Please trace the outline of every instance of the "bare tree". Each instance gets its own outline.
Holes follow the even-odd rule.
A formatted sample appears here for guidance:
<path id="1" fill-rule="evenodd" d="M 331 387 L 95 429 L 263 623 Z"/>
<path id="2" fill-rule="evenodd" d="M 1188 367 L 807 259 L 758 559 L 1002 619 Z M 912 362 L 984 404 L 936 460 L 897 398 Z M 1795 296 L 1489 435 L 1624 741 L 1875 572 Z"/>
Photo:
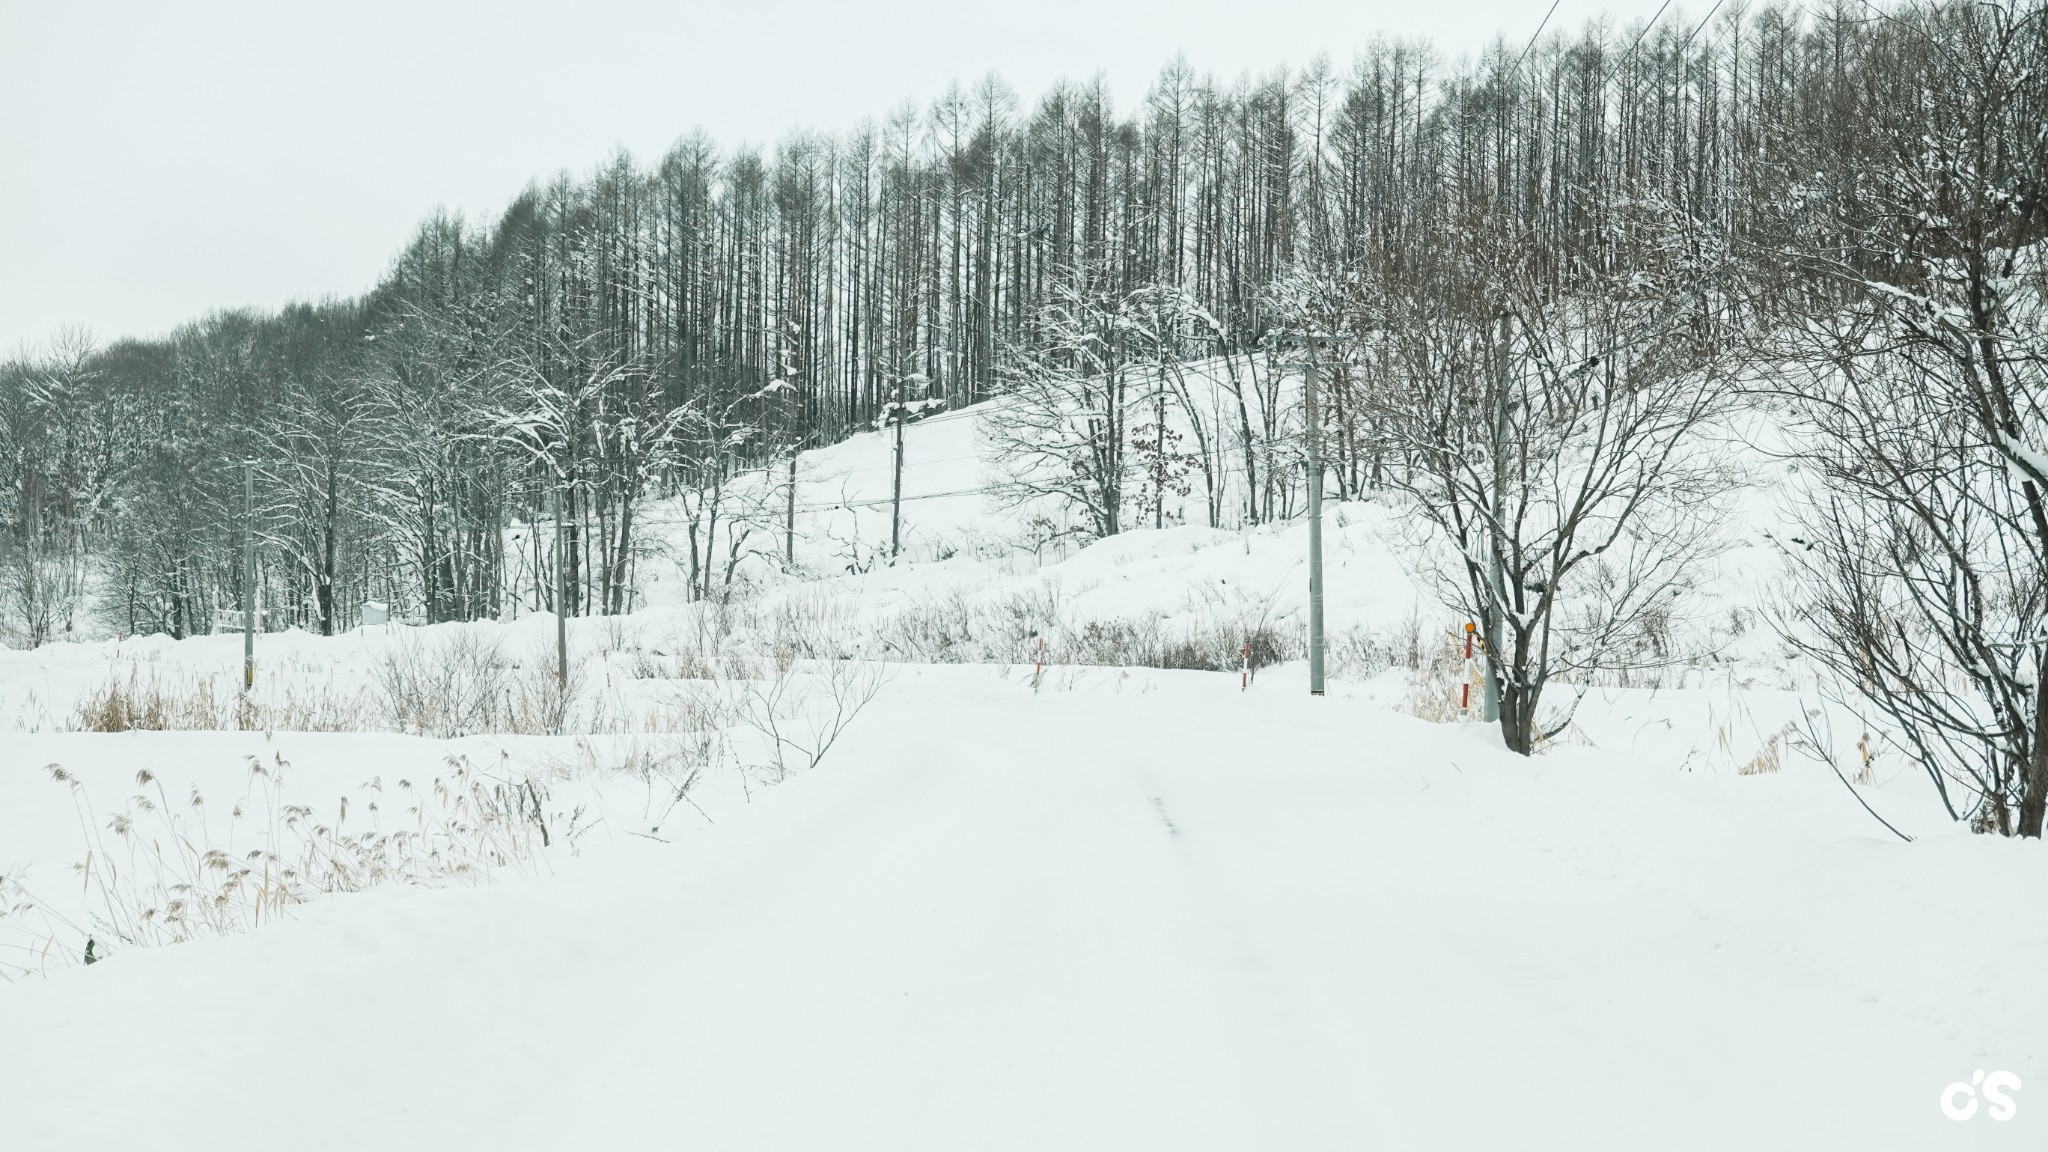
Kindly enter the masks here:
<path id="1" fill-rule="evenodd" d="M 1123 528 L 1127 490 L 1133 478 L 1130 435 L 1135 403 L 1146 395 L 1144 384 L 1133 382 L 1140 369 L 1133 361 L 1125 297 L 1091 284 L 1084 273 L 1068 278 L 1035 317 L 1031 345 L 1017 350 L 998 418 L 983 423 L 984 451 L 998 468 L 998 498 L 1014 506 L 1048 497 L 1078 514 L 1086 533 L 1100 538 L 1115 535 Z"/>
<path id="2" fill-rule="evenodd" d="M 488 394 L 502 358 L 494 342 L 494 323 L 485 308 L 461 300 L 411 304 L 378 331 L 363 374 L 367 428 L 379 466 L 372 478 L 369 505 L 391 547 L 391 567 L 410 576 L 407 584 L 427 622 L 468 619 L 493 613 L 500 580 L 499 444 L 493 438 Z"/>
<path id="3" fill-rule="evenodd" d="M 1047 429 L 1031 484 L 1056 484 L 1084 533 L 1163 521 L 1181 451 L 1200 463 L 1211 523 L 1285 517 L 1300 486 L 1284 352 L 1270 337 L 1295 323 L 1288 282 L 1306 276 L 1370 296 L 1374 285 L 1424 285 L 1450 219 L 1510 226 L 1538 252 L 1553 290 L 1624 281 L 1639 250 L 1616 242 L 1615 220 L 1633 204 L 1667 203 L 1725 244 L 1823 254 L 1913 295 L 1918 256 L 1885 270 L 1886 251 L 1845 234 L 1880 215 L 1930 253 L 2023 252 L 2041 230 L 2039 177 L 2019 175 L 2048 150 L 2038 98 L 2040 3 L 1887 0 L 1866 9 L 1735 5 L 1704 24 L 1658 20 L 1639 28 L 1550 35 L 1454 62 L 1418 43 L 1373 43 L 1343 72 L 1324 66 L 1218 83 L 1175 61 L 1143 104 L 1119 114 L 1102 83 L 1058 85 L 1027 104 L 993 81 L 838 136 L 799 134 L 767 154 L 690 135 L 649 168 L 620 153 L 587 174 L 541 180 L 480 227 L 437 215 L 361 299 L 310 308 L 342 338 L 302 341 L 305 308 L 210 315 L 166 340 L 123 341 L 91 358 L 111 392 L 88 408 L 124 463 L 105 520 L 84 520 L 85 577 L 106 579 L 101 618 L 144 630 L 203 631 L 211 607 L 239 599 L 238 495 L 221 459 L 293 458 L 266 513 L 263 586 L 286 618 L 331 629 L 353 594 L 396 597 L 440 620 L 493 613 L 504 585 L 506 527 L 539 517 L 537 467 L 492 418 L 526 408 L 525 380 L 504 366 L 540 357 L 548 386 L 569 390 L 582 367 L 549 347 L 632 368 L 593 397 L 622 436 L 580 445 L 564 560 L 591 610 L 633 604 L 644 430 L 679 410 L 687 452 L 653 481 L 680 491 L 696 552 L 689 585 L 704 596 L 769 527 L 766 516 L 732 519 L 728 478 L 763 464 L 795 438 L 817 447 L 872 424 L 913 374 L 949 405 L 990 397 L 1001 377 L 1059 370 L 1097 420 Z M 1332 326 L 1326 434 L 1343 495 L 1414 463 L 1374 422 L 1379 384 L 1411 372 L 1410 319 Z M 1038 327 L 1082 283 L 1094 316 L 1096 368 L 1050 355 Z M 1994 259 L 1973 273 L 1995 330 L 2017 290 Z M 1504 296 L 1459 322 L 1495 346 Z M 1536 323 L 1506 340 L 1522 373 L 1544 340 Z M 746 399 L 777 378 L 794 388 L 769 410 Z M 1449 292 L 1493 273 L 1443 264 Z M 331 412 L 308 388 L 361 389 Z M 1786 234 L 1785 216 L 1820 224 L 1816 235 Z M 794 552 L 786 487 L 781 551 Z M 1971 208 L 1975 185 L 2007 198 Z"/>
<path id="4" fill-rule="evenodd" d="M 1555 678 L 1575 678 L 1640 658 L 1631 640 L 1669 614 L 1715 534 L 1715 504 L 1725 482 L 1691 435 L 1715 415 L 1726 393 L 1707 353 L 1685 323 L 1698 298 L 1674 268 L 1579 278 L 1569 285 L 1529 259 L 1526 236 L 1507 244 L 1468 232 L 1444 241 L 1446 256 L 1414 281 L 1385 285 L 1361 307 L 1372 314 L 1360 325 L 1394 333 L 1400 356 L 1370 394 L 1375 422 L 1410 465 L 1389 473 L 1389 486 L 1403 495 L 1448 561 L 1432 570 L 1443 595 L 1475 619 L 1486 644 L 1489 689 L 1508 748 L 1526 754 L 1569 719 L 1539 717 L 1543 694 Z"/>
<path id="5" fill-rule="evenodd" d="M 267 541 L 310 586 L 312 622 L 323 636 L 346 628 L 343 590 L 349 561 L 363 559 L 362 511 L 370 488 L 365 466 L 373 448 L 371 410 L 361 376 L 333 347 L 359 335 L 352 308 L 326 312 L 300 307 L 281 317 L 284 338 L 277 370 L 280 376 L 277 416 L 258 430 L 258 455 L 274 463 L 264 466 L 277 508 L 266 509 Z"/>
<path id="6" fill-rule="evenodd" d="M 106 396 L 101 395 L 90 339 L 80 331 L 61 334 L 40 358 L 0 369 L 0 490 L 0 603 L 30 648 L 71 632 L 85 594 L 88 576 L 88 538 L 108 513 L 124 455 Z"/>
<path id="7" fill-rule="evenodd" d="M 2048 280 L 2039 246 L 2048 235 L 2048 9 L 1981 4 L 1910 7 L 1887 14 L 1870 47 L 1876 129 L 1864 139 L 1856 193 L 1793 220 L 1789 280 L 1802 314 L 1769 352 L 1806 365 L 1812 377 L 1780 392 L 1814 476 L 1806 525 L 1786 551 L 1799 582 L 1787 612 L 1787 635 L 1889 719 L 1930 775 L 1952 815 L 1984 830 L 2039 838 L 2048 806 L 2048 368 Z"/>

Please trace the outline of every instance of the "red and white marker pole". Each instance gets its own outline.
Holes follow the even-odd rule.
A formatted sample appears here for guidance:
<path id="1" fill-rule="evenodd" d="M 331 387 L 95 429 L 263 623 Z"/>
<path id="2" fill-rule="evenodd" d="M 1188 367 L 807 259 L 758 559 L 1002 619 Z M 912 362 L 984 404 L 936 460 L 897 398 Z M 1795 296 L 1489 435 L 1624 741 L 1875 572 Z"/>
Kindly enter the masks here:
<path id="1" fill-rule="evenodd" d="M 1474 657 L 1474 643 L 1476 628 L 1474 622 L 1468 621 L 1465 626 L 1464 654 L 1465 670 L 1464 682 L 1461 686 L 1461 711 L 1470 712 L 1470 693 L 1474 671 L 1473 661 Z"/>
<path id="2" fill-rule="evenodd" d="M 1242 659 L 1241 672 L 1241 692 L 1248 690 L 1249 683 L 1251 646 L 1248 641 L 1243 644 L 1241 652 Z"/>

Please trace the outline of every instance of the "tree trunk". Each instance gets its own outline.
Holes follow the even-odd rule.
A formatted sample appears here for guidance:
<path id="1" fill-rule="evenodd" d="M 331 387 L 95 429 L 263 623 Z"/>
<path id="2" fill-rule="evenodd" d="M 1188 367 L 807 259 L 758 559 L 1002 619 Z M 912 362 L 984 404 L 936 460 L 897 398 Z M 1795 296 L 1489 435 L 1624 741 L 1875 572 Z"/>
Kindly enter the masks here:
<path id="1" fill-rule="evenodd" d="M 316 578 L 316 606 L 320 616 L 321 634 L 327 636 L 334 635 L 335 617 L 334 588 L 336 576 L 338 500 L 337 485 L 334 467 L 331 462 L 326 470 L 325 501 L 320 568 Z"/>
<path id="2" fill-rule="evenodd" d="M 617 545 L 612 563 L 608 567 L 608 581 L 610 585 L 609 613 L 616 615 L 626 612 L 627 589 L 629 585 L 627 568 L 630 563 L 634 505 L 631 495 L 623 497 L 619 515 Z"/>
<path id="3" fill-rule="evenodd" d="M 2048 814 L 2048 673 L 2048 667 L 2037 667 L 2034 725 L 2023 785 L 2019 812 L 2018 833 L 2025 837 L 2040 838 L 2043 832 L 2044 814 Z M 2048 666 L 2048 658 L 2039 662 Z"/>
<path id="4" fill-rule="evenodd" d="M 1534 690 L 1503 675 L 1500 679 L 1500 711 L 1499 720 L 1504 742 L 1511 751 L 1526 756 L 1533 754 L 1535 735 L 1534 715 L 1537 698 Z"/>

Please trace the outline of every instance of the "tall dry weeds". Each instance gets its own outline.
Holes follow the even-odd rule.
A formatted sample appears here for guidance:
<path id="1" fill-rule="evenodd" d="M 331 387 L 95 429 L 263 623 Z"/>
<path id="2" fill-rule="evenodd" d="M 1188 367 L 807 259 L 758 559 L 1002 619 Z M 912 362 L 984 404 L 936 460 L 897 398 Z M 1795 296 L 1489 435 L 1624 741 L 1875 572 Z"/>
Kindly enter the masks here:
<path id="1" fill-rule="evenodd" d="M 319 895 L 396 884 L 433 886 L 482 882 L 495 870 L 527 863 L 554 838 L 574 838 L 581 813 L 550 812 L 548 790 L 536 777 L 487 773 L 457 755 L 423 785 L 401 777 L 388 790 L 380 777 L 362 784 L 356 805 L 345 795 L 329 810 L 298 802 L 288 787 L 289 765 L 280 754 L 267 761 L 250 757 L 244 795 L 231 799 L 225 820 L 209 817 L 210 801 L 197 788 L 174 800 L 158 776 L 144 769 L 135 776 L 138 791 L 103 820 L 80 779 L 56 764 L 48 768 L 53 781 L 70 789 L 86 853 L 74 868 L 87 910 L 84 923 L 54 915 L 17 880 L 0 885 L 0 898 L 18 928 L 43 911 L 32 936 L 10 933 L 13 971 L 22 972 L 47 963 L 84 961 L 87 940 L 95 942 L 101 959 L 126 947 L 159 945 L 250 930 Z"/>

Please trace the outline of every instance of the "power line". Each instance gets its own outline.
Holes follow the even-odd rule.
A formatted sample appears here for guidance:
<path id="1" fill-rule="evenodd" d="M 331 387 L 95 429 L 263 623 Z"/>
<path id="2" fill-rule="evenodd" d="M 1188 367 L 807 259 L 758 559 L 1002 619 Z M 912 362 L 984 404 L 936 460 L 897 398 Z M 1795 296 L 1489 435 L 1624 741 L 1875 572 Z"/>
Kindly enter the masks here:
<path id="1" fill-rule="evenodd" d="M 893 465 L 884 464 L 852 468 L 834 469 L 822 477 L 815 477 L 811 482 L 824 482 L 844 476 L 868 472 L 885 471 L 892 469 Z M 923 459 L 916 459 L 910 462 L 917 467 L 982 459 L 979 453 L 967 455 L 927 460 Z M 748 474 L 757 470 L 748 468 Z"/>
<path id="2" fill-rule="evenodd" d="M 1626 55 L 1632 55 L 1645 37 L 1669 7 L 1671 0 L 1664 0 L 1664 2 L 1638 35 Z"/>
<path id="3" fill-rule="evenodd" d="M 798 504 L 795 509 L 801 513 L 817 513 L 886 506 L 892 502 L 892 496 Z M 953 498 L 997 494 L 1010 489 L 1004 485 L 985 485 L 922 493 L 906 493 L 900 498 L 904 501 Z M 680 518 L 637 515 L 634 522 L 640 527 L 688 527 L 692 521 Z M 1209 475 L 1220 481 L 1249 475 L 1249 469 L 1237 462 L 1224 462 L 1209 471 Z M 1276 474 L 1293 471 L 1284 467 L 1268 470 Z M 530 521 L 526 524 L 537 531 L 542 521 Z M 956 459 L 972 459 L 976 457 L 962 457 Z"/>
<path id="4" fill-rule="evenodd" d="M 893 501 L 891 497 L 876 498 L 797 505 L 797 512 L 812 514 L 887 506 Z M 916 494 L 904 494 L 901 499 L 907 501 L 998 494 L 1010 489 L 1002 485 L 994 485 Z M 635 524 L 644 527 L 689 527 L 692 521 L 670 517 L 635 516 Z M 1219 466 L 1209 473 L 1219 481 L 1247 475 L 1249 470 L 1235 463 Z M 1270 470 L 1276 474 L 1293 472 L 1291 468 L 1284 467 Z M 1054 495 L 1048 492 L 1036 495 Z"/>
<path id="5" fill-rule="evenodd" d="M 1685 51 L 1690 45 L 1692 41 L 1705 26 L 1721 5 L 1722 0 L 1716 0 L 1705 16 L 1680 46 L 1680 52 Z"/>
<path id="6" fill-rule="evenodd" d="M 1557 9 L 1562 0 L 1553 0 L 1551 7 L 1531 37 L 1523 52 L 1517 59 L 1514 69 L 1519 69 L 1551 17 Z"/>

